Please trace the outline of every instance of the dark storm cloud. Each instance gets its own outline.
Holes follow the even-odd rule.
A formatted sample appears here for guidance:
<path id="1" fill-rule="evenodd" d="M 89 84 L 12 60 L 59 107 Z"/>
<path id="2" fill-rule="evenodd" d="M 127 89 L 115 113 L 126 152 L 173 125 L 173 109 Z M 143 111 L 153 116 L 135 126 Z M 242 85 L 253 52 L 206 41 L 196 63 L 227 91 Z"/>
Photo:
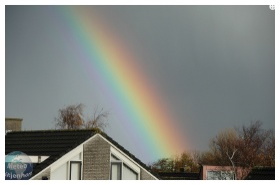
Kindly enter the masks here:
<path id="1" fill-rule="evenodd" d="M 274 11 L 270 10 L 268 6 L 101 6 L 93 8 L 103 20 L 107 20 L 110 25 L 125 42 L 131 45 L 131 49 L 140 59 L 143 68 L 151 78 L 151 82 L 161 90 L 170 106 L 170 109 L 176 113 L 191 141 L 193 149 L 206 149 L 209 138 L 213 137 L 222 129 L 249 123 L 250 121 L 259 119 L 264 122 L 265 128 L 274 128 L 275 120 L 274 99 L 274 81 L 275 41 Z M 100 95 L 90 88 L 83 94 L 83 98 L 78 99 L 74 96 L 79 92 L 71 88 L 71 81 L 78 85 L 82 89 L 86 89 L 91 86 L 80 76 L 71 76 L 77 67 L 72 60 L 71 51 L 71 46 L 64 47 L 61 33 L 49 28 L 56 17 L 47 15 L 51 8 L 47 9 L 36 7 L 6 7 L 6 116 L 20 116 L 29 122 L 26 127 L 32 130 L 34 123 L 36 128 L 52 128 L 51 122 L 55 112 L 61 105 L 75 102 L 86 102 L 89 98 L 106 108 L 111 107 L 99 100 Z M 49 113 L 43 117 L 42 113 L 34 114 L 30 111 L 22 111 L 20 107 L 31 107 L 36 110 L 38 101 L 34 101 L 35 96 L 40 103 L 46 106 L 45 111 Z M 63 63 L 57 62 L 67 60 L 67 69 L 63 68 Z M 40 124 L 31 121 L 40 120 L 44 117 Z M 114 135 L 113 131 L 109 128 L 108 132 Z"/>

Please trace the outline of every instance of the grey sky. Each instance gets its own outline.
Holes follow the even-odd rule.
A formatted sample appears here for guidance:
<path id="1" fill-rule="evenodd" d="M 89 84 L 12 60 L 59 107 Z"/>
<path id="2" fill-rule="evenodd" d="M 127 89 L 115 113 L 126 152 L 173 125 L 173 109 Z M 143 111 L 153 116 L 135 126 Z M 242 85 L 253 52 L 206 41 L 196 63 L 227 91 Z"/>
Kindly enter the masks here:
<path id="1" fill-rule="evenodd" d="M 206 150 L 210 139 L 223 129 L 247 124 L 252 120 L 262 120 L 265 128 L 274 129 L 275 125 L 275 78 L 274 66 L 275 60 L 275 17 L 275 13 L 267 6 L 102 6 L 93 8 L 101 16 L 103 20 L 107 20 L 121 38 L 125 38 L 127 43 L 131 43 L 132 51 L 136 51 L 137 57 L 141 59 L 141 65 L 153 79 L 149 79 L 160 88 L 168 103 L 181 121 L 185 129 L 193 149 Z M 91 83 L 81 65 L 75 65 L 78 58 L 73 55 L 75 47 L 66 43 L 53 7 L 49 6 L 6 6 L 6 62 L 5 113 L 6 117 L 18 117 L 23 118 L 23 129 L 49 129 L 54 128 L 53 118 L 57 115 L 57 110 L 65 105 L 84 103 L 87 111 L 93 111 L 94 107 L 98 106 L 110 111 L 108 134 L 138 157 L 137 150 L 125 138 L 116 114 L 111 105 Z M 142 161 L 151 162 L 150 156 L 141 156 Z"/>

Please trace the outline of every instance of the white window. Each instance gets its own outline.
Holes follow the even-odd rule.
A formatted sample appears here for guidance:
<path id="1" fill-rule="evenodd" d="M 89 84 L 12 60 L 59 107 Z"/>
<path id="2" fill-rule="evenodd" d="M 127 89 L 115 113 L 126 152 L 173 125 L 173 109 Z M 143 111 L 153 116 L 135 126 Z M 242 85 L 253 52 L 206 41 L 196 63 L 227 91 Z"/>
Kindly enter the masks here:
<path id="1" fill-rule="evenodd" d="M 138 180 L 138 173 L 136 172 L 121 160 L 117 157 L 112 154 L 111 157 L 111 174 L 110 179 L 113 180 Z"/>
<path id="2" fill-rule="evenodd" d="M 233 180 L 235 179 L 233 171 L 207 171 L 207 180 Z"/>
<path id="3" fill-rule="evenodd" d="M 81 180 L 81 161 L 70 161 L 70 178 L 68 179 L 73 180 Z"/>
<path id="4" fill-rule="evenodd" d="M 138 180 L 138 174 L 133 170 L 131 168 L 124 164 L 123 167 L 123 180 Z"/>
<path id="5" fill-rule="evenodd" d="M 51 180 L 67 180 L 68 172 L 69 168 L 68 170 L 68 165 L 66 161 L 64 164 L 63 164 L 59 167 L 52 171 L 50 177 Z"/>
<path id="6" fill-rule="evenodd" d="M 111 165 L 111 180 L 121 180 L 122 168 L 122 163 L 120 162 L 112 162 Z"/>

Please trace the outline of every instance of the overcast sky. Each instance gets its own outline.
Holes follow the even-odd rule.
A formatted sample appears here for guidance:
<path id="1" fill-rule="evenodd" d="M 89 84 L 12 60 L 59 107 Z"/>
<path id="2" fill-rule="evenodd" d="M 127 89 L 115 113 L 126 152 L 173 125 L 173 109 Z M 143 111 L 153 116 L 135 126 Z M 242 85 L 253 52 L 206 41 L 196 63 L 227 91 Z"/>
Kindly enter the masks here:
<path id="1" fill-rule="evenodd" d="M 264 128 L 275 129 L 275 71 L 275 12 L 269 9 L 269 6 L 106 6 L 98 6 L 93 8 L 107 23 L 125 43 L 130 43 L 131 49 L 141 60 L 141 66 L 149 76 L 152 83 L 156 83 L 171 109 L 182 122 L 182 126 L 188 135 L 192 150 L 208 150 L 209 139 L 224 129 L 248 124 L 253 120 L 262 120 Z M 81 65 L 77 65 L 76 59 L 72 51 L 75 46 L 69 46 L 62 37 L 57 15 L 53 14 L 55 8 L 44 6 L 6 6 L 6 38 L 5 47 L 6 51 L 5 66 L 5 116 L 23 118 L 23 129 L 54 129 L 54 119 L 59 109 L 66 105 L 81 103 L 85 104 L 85 111 L 92 112 L 96 106 L 102 107 L 110 112 L 109 120 L 110 126 L 106 131 L 113 138 L 137 156 L 137 150 L 126 142 L 127 138 L 121 132 L 117 112 L 110 104 L 95 87 L 86 75 Z M 144 162 L 151 162 L 149 156 L 140 156 Z"/>

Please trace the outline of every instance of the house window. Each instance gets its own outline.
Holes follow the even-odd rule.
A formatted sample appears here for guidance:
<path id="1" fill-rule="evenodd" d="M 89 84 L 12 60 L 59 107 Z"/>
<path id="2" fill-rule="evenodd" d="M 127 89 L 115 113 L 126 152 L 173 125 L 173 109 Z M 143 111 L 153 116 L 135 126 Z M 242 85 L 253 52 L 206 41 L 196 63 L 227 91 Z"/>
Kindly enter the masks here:
<path id="1" fill-rule="evenodd" d="M 70 178 L 68 179 L 73 180 L 81 180 L 81 161 L 70 161 Z"/>
<path id="2" fill-rule="evenodd" d="M 120 162 L 111 162 L 111 180 L 119 180 L 123 179 L 121 178 L 122 174 L 121 176 L 122 172 L 122 163 Z"/>
<path id="3" fill-rule="evenodd" d="M 138 174 L 133 170 L 129 167 L 127 165 L 123 164 L 123 180 L 138 180 Z"/>
<path id="4" fill-rule="evenodd" d="M 235 178 L 233 171 L 207 171 L 207 180 L 234 180 Z"/>
<path id="5" fill-rule="evenodd" d="M 111 172 L 110 179 L 113 180 L 138 180 L 138 173 L 136 172 L 121 160 L 115 156 L 113 155 L 111 155 Z"/>

